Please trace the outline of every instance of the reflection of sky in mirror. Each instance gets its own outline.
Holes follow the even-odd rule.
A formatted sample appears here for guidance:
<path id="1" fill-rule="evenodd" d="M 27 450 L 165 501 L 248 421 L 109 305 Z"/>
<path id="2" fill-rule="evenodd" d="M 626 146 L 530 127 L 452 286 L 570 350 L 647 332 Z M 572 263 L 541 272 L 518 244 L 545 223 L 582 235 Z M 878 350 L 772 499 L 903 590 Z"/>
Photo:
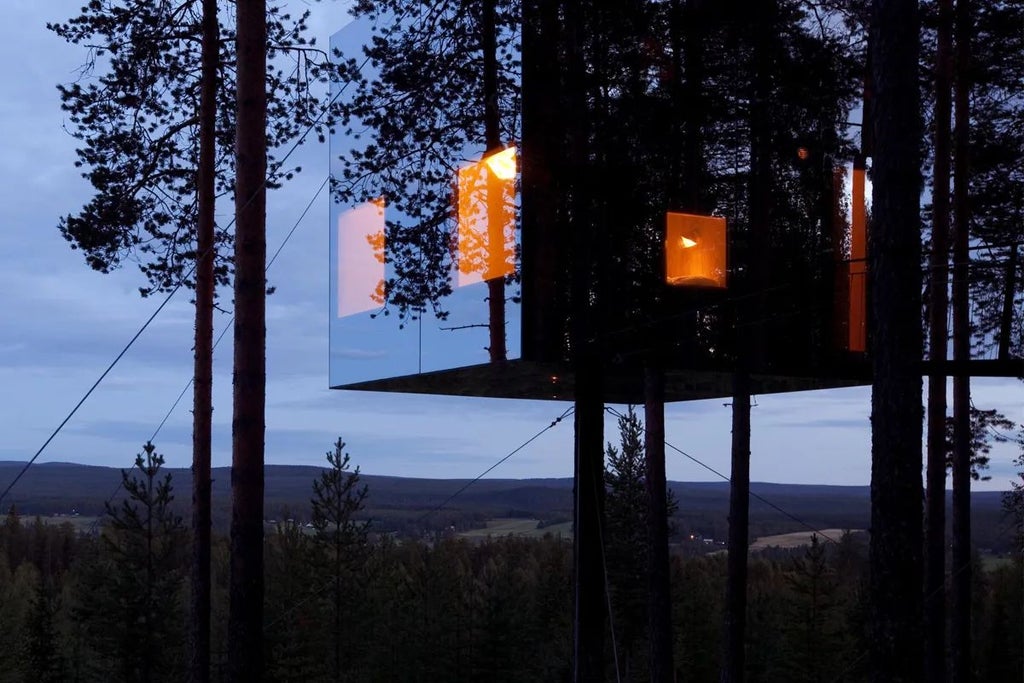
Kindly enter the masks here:
<path id="1" fill-rule="evenodd" d="M 401 321 L 395 306 L 382 306 L 376 289 L 381 277 L 378 255 L 370 244 L 380 229 L 380 216 L 372 205 L 344 206 L 332 200 L 330 214 L 330 343 L 329 378 L 331 386 L 467 366 L 489 362 L 489 327 L 488 286 L 478 271 L 504 272 L 519 239 L 511 211 L 502 208 L 512 202 L 514 180 L 502 177 L 514 152 L 508 151 L 495 160 L 468 162 L 469 151 L 450 162 L 455 171 L 452 182 L 461 188 L 448 225 L 458 250 L 449 274 L 453 292 L 440 301 L 437 310 L 430 306 Z M 505 333 L 508 359 L 520 357 L 520 322 L 519 285 L 514 283 L 505 287 Z M 370 36 L 365 22 L 353 22 L 330 38 L 332 50 L 340 50 L 348 57 L 363 58 L 357 48 Z M 370 140 L 366 134 L 359 141 L 347 140 L 339 130 L 331 136 L 331 174 L 340 175 L 339 155 Z M 493 238 L 503 242 L 493 259 L 482 252 Z M 387 222 L 400 221 L 403 217 L 385 204 L 383 217 Z M 340 101 L 350 95 L 342 84 L 334 84 L 332 93 Z M 498 193 L 503 199 L 497 211 L 489 210 L 488 198 Z M 383 280 L 395 277 L 394 265 L 387 261 L 383 268 Z M 498 224 L 499 238 L 487 234 L 490 220 Z M 463 256 L 462 273 L 459 268 L 459 255 Z M 385 234 L 384 251 L 390 248 Z"/>

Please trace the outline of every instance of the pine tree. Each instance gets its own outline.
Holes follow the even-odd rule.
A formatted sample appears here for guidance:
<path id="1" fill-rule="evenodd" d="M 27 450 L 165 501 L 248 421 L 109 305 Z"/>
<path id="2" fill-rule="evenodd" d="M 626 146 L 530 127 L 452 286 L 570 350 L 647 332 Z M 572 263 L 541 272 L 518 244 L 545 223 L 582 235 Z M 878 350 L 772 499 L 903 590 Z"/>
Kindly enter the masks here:
<path id="1" fill-rule="evenodd" d="M 789 592 L 788 607 L 791 612 L 784 628 L 788 646 L 785 662 L 789 672 L 786 680 L 822 683 L 835 674 L 835 662 L 845 660 L 836 613 L 838 606 L 838 585 L 836 573 L 830 565 L 825 546 L 819 540 L 817 535 L 813 535 L 804 556 L 793 561 L 791 570 L 785 577 Z M 825 652 L 831 653 L 828 658 L 821 656 Z"/>
<path id="2" fill-rule="evenodd" d="M 202 0 L 186 0 L 180 3 L 118 0 L 85 5 L 81 14 L 63 23 L 50 23 L 47 27 L 68 42 L 86 48 L 87 56 L 76 81 L 58 88 L 72 135 L 81 143 L 76 164 L 96 191 L 94 196 L 79 212 L 60 219 L 60 232 L 96 271 L 107 272 L 135 260 L 148 283 L 139 290 L 145 295 L 172 289 L 180 279 L 191 283 L 191 266 L 195 262 L 196 170 L 198 165 Z M 267 90 L 272 94 L 267 132 L 270 149 L 277 149 L 307 130 L 323 110 L 324 102 L 312 92 L 313 84 L 326 78 L 327 55 L 306 38 L 306 13 L 294 18 L 277 5 L 268 9 L 268 40 L 274 60 L 267 74 Z M 231 195 L 234 175 L 235 81 L 234 27 L 220 26 L 219 48 L 220 80 L 217 92 L 216 192 Z M 216 278 L 221 285 L 230 284 L 229 231 L 222 225 L 218 238 Z M 267 183 L 274 187 L 298 169 L 277 169 Z M 274 167 L 273 151 L 268 162 Z"/>
<path id="3" fill-rule="evenodd" d="M 917 367 L 922 355 L 919 202 L 921 187 L 920 162 L 921 116 L 917 98 L 919 46 L 918 3 L 914 0 L 873 0 L 872 6 L 870 50 L 871 76 L 875 90 L 873 128 L 875 142 L 872 228 L 868 252 L 874 332 L 873 342 L 872 439 L 872 533 L 870 538 L 872 649 L 871 669 L 875 680 L 897 683 L 922 680 L 923 649 L 921 645 L 923 559 L 921 450 L 922 438 L 922 381 Z"/>
<path id="4" fill-rule="evenodd" d="M 266 658 L 266 675 L 269 680 L 286 681 L 328 680 L 330 669 L 325 651 L 328 641 L 324 636 L 324 621 L 321 611 L 317 608 L 316 593 L 324 584 L 321 567 L 311 539 L 299 522 L 289 518 L 291 513 L 284 511 L 274 530 L 267 534 L 265 543 L 266 603 L 266 624 L 263 635 Z"/>
<path id="5" fill-rule="evenodd" d="M 25 680 L 42 683 L 59 683 L 66 680 L 65 668 L 58 639 L 56 619 L 59 608 L 59 601 L 54 581 L 55 577 L 48 576 L 41 571 L 38 575 L 38 581 L 33 594 L 27 626 L 23 636 L 22 670 L 26 672 Z"/>
<path id="6" fill-rule="evenodd" d="M 1024 561 L 1024 425 L 1021 425 L 1020 430 L 1017 435 L 1016 441 L 1020 449 L 1020 453 L 1013 463 L 1019 468 L 1017 480 L 1011 482 L 1011 489 L 1003 494 L 1002 504 L 1004 509 L 1014 524 L 1016 549 Z"/>
<path id="7" fill-rule="evenodd" d="M 90 3 L 68 22 L 47 24 L 49 28 L 70 43 L 87 46 L 89 51 L 78 81 L 59 87 L 63 109 L 68 112 L 73 135 L 81 142 L 77 163 L 97 193 L 79 212 L 60 219 L 60 232 L 94 269 L 105 273 L 135 259 L 147 280 L 141 295 L 175 290 L 182 283 L 196 288 L 196 321 L 193 454 L 194 552 L 189 674 L 196 681 L 209 680 L 210 426 L 212 411 L 212 326 L 217 285 L 227 285 L 232 271 L 230 226 L 215 227 L 215 195 L 232 195 L 235 172 L 236 75 L 238 71 L 234 27 L 219 24 L 216 0 L 186 0 L 180 3 L 121 0 Z M 275 165 L 275 149 L 317 127 L 325 104 L 312 85 L 325 79 L 328 56 L 305 37 L 307 12 L 294 19 L 276 4 L 269 9 L 264 51 L 270 49 L 271 63 L 264 76 L 270 96 L 269 125 L 262 123 L 271 151 L 266 156 L 273 170 L 269 179 L 260 171 L 259 184 L 274 187 L 298 170 Z M 259 290 L 263 292 L 263 263 L 259 263 Z M 241 204 L 248 207 L 251 197 L 242 197 Z"/>
<path id="8" fill-rule="evenodd" d="M 996 443 L 1005 443 L 1013 438 L 1012 433 L 1016 425 L 997 409 L 980 409 L 971 405 L 970 410 L 970 437 L 969 441 L 970 457 L 970 476 L 973 481 L 989 481 L 991 477 L 983 473 L 989 466 L 991 448 Z M 945 461 L 947 470 L 952 467 L 954 444 L 954 417 L 947 417 L 945 423 Z"/>
<path id="9" fill-rule="evenodd" d="M 350 455 L 344 451 L 345 444 L 339 436 L 333 450 L 326 453 L 328 467 L 313 484 L 312 517 L 316 543 L 324 570 L 322 575 L 330 580 L 331 650 L 333 654 L 333 676 L 335 680 L 343 680 L 342 651 L 345 641 L 343 629 L 345 607 L 355 586 L 347 581 L 354 571 L 365 558 L 368 522 L 356 518 L 365 505 L 368 489 L 365 485 L 360 485 L 359 466 L 350 472 Z"/>
<path id="10" fill-rule="evenodd" d="M 613 624 L 617 634 L 617 641 L 624 680 L 643 680 L 647 669 L 644 661 L 642 645 L 646 640 L 647 620 L 647 497 L 645 485 L 644 426 L 631 405 L 625 414 L 618 418 L 620 446 L 607 445 L 605 454 L 606 518 L 606 555 Z"/>
<path id="11" fill-rule="evenodd" d="M 620 446 L 608 444 L 605 453 L 606 521 L 605 543 L 609 586 L 612 604 L 612 620 L 616 630 L 622 671 L 627 680 L 640 680 L 647 677 L 648 667 L 643 656 L 643 645 L 647 641 L 648 613 L 647 577 L 648 571 L 648 503 L 647 499 L 644 425 L 633 407 L 629 406 L 625 414 L 618 418 Z M 673 492 L 666 491 L 667 506 L 666 515 L 669 519 L 678 508 Z"/>
<path id="12" fill-rule="evenodd" d="M 174 498 L 171 473 L 160 474 L 165 460 L 152 443 L 146 443 L 131 470 L 122 470 L 122 482 L 126 497 L 119 505 L 107 504 L 107 518 L 100 547 L 83 570 L 78 591 L 77 618 L 86 623 L 97 658 L 110 664 L 124 681 L 180 680 L 182 673 L 184 637 L 181 604 L 183 584 L 183 542 L 186 537 L 182 519 L 171 507 Z"/>

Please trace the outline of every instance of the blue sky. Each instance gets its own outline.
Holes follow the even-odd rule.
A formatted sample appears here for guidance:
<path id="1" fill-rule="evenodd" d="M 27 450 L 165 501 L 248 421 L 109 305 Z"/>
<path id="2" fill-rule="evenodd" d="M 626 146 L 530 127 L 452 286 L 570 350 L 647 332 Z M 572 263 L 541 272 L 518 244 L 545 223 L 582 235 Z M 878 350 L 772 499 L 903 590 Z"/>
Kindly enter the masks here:
<path id="1" fill-rule="evenodd" d="M 76 211 L 89 198 L 89 189 L 74 167 L 74 142 L 65 130 L 55 84 L 71 81 L 85 54 L 45 30 L 45 21 L 64 20 L 77 12 L 81 0 L 10 0 L 0 30 L 3 93 L 0 115 L 5 150 L 0 158 L 0 192 L 4 229 L 0 231 L 0 387 L 0 460 L 28 460 L 159 303 L 137 296 L 142 277 L 132 264 L 108 276 L 93 272 L 55 229 L 59 216 Z M 317 465 L 338 434 L 346 440 L 354 460 L 368 474 L 444 477 L 474 477 L 553 420 L 568 406 L 554 403 L 337 392 L 328 389 L 328 201 L 323 195 L 305 218 L 269 274 L 278 291 L 268 301 L 267 462 Z M 125 467 L 154 431 L 191 375 L 192 314 L 188 295 L 180 292 L 39 459 Z M 869 388 L 779 396 L 759 396 L 753 412 L 752 479 L 762 481 L 866 485 L 870 475 Z M 667 411 L 668 440 L 718 470 L 728 472 L 731 415 L 723 400 L 671 405 Z M 303 171 L 296 180 L 268 197 L 268 242 L 271 253 L 279 245 L 327 175 L 328 148 L 310 142 L 298 152 Z M 497 477 L 571 476 L 572 424 L 566 421 L 489 475 Z M 214 464 L 230 464 L 231 358 L 230 334 L 216 351 Z M 190 461 L 190 417 L 187 395 L 155 441 L 171 466 L 187 466 Z M 974 402 L 980 407 L 999 407 L 1016 422 L 1024 421 L 1024 404 L 1019 381 L 975 380 Z M 347 20 L 342 2 L 309 3 L 314 15 L 311 25 L 322 45 Z M 667 470 L 671 480 L 709 480 L 715 477 L 682 457 L 668 454 Z M 994 454 L 990 488 L 1007 488 L 1014 451 L 1003 447 Z M 615 439 L 614 421 L 609 417 L 607 438 Z M 218 330 L 228 323 L 227 315 L 218 316 Z"/>

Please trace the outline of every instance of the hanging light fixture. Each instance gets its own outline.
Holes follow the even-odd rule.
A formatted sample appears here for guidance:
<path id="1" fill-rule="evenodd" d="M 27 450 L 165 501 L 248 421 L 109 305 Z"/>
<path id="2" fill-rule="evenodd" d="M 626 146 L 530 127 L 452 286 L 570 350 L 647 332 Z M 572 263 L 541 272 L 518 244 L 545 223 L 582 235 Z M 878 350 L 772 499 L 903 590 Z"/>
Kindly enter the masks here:
<path id="1" fill-rule="evenodd" d="M 668 212 L 666 218 L 665 264 L 666 268 L 666 282 L 672 286 L 721 289 L 726 287 L 726 218 L 672 212 Z"/>

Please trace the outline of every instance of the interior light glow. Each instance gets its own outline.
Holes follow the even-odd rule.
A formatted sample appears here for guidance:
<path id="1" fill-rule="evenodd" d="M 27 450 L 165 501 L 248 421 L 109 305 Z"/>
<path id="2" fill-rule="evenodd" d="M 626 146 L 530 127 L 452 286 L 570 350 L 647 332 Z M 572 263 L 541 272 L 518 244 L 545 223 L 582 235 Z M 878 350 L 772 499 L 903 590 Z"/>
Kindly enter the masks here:
<path id="1" fill-rule="evenodd" d="M 496 177 L 502 180 L 511 180 L 515 178 L 516 172 L 516 148 L 513 146 L 484 158 L 488 167 Z"/>

